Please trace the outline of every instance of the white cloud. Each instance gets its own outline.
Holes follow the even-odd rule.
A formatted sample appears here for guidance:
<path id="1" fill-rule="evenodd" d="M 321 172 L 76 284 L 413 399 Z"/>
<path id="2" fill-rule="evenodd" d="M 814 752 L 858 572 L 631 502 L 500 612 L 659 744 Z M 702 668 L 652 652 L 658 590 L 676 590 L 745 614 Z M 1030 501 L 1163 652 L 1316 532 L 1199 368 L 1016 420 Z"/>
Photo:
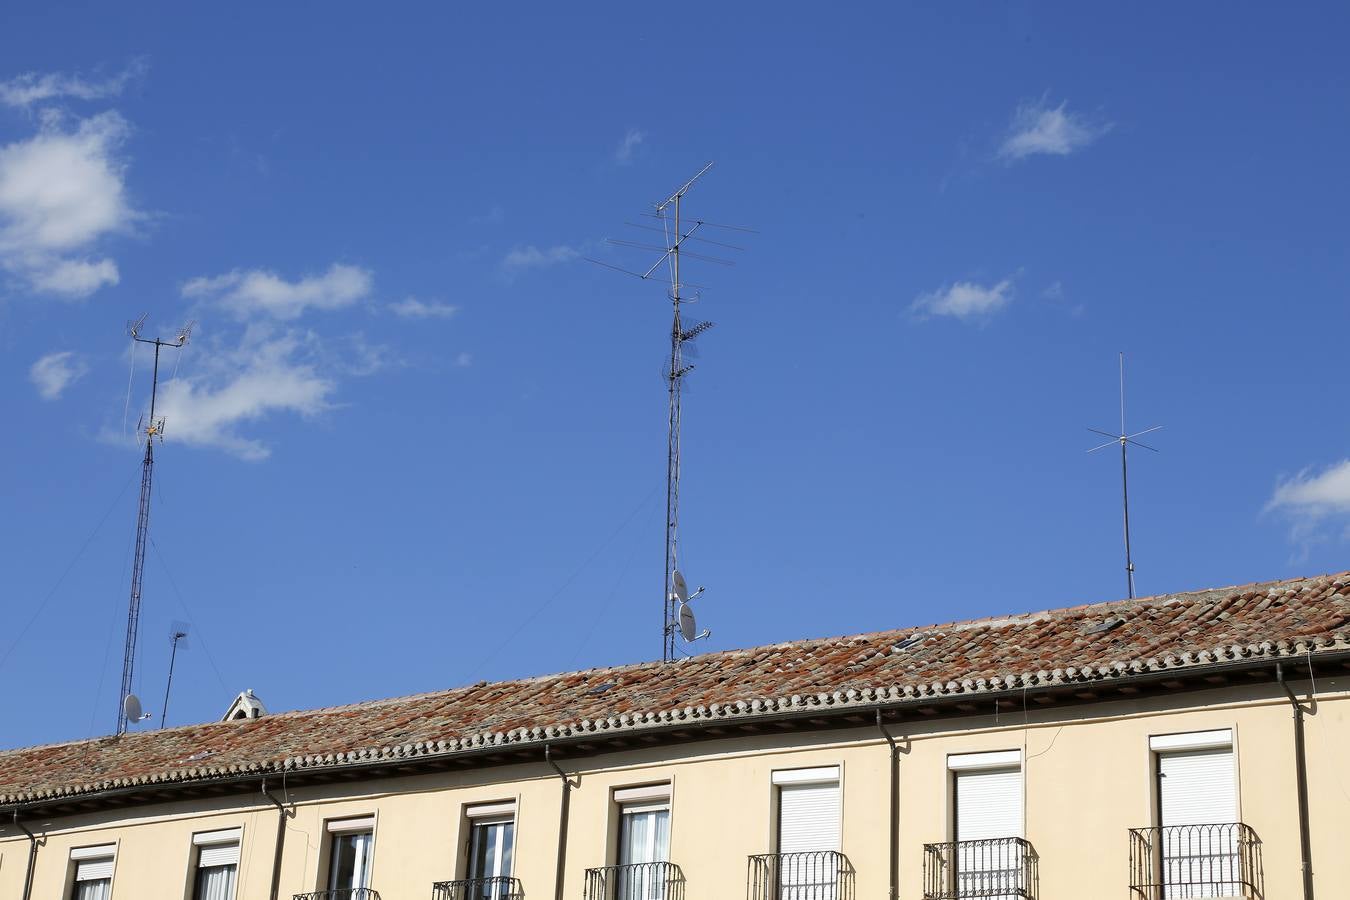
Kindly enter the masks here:
<path id="1" fill-rule="evenodd" d="M 44 400 L 57 400 L 64 390 L 87 373 L 89 367 L 72 351 L 48 353 L 37 360 L 29 369 L 29 377 Z"/>
<path id="2" fill-rule="evenodd" d="M 634 154 L 645 140 L 646 136 L 645 132 L 636 128 L 630 128 L 625 134 L 615 151 L 614 157 L 616 162 L 622 165 L 630 164 Z"/>
<path id="3" fill-rule="evenodd" d="M 579 258 L 580 254 L 577 250 L 569 246 L 563 245 L 542 249 L 532 245 L 513 249 L 504 258 L 502 262 L 503 267 L 510 270 L 545 267 L 567 262 Z"/>
<path id="4" fill-rule="evenodd" d="M 470 367 L 473 363 L 473 357 L 471 353 L 465 352 L 460 352 L 455 359 L 455 365 L 458 367 Z"/>
<path id="5" fill-rule="evenodd" d="M 1037 101 L 1024 103 L 1016 110 L 1009 132 L 999 151 L 999 157 L 1010 160 L 1019 160 L 1036 154 L 1067 155 L 1092 143 L 1110 130 L 1112 124 L 1095 122 L 1067 110 L 1067 100 L 1056 107 L 1049 106 L 1044 97 Z"/>
<path id="6" fill-rule="evenodd" d="M 1307 468 L 1291 478 L 1279 480 L 1267 509 L 1279 509 L 1305 519 L 1319 519 L 1329 515 L 1350 513 L 1350 459 L 1346 459 L 1318 471 Z"/>
<path id="7" fill-rule="evenodd" d="M 101 99 L 120 95 L 131 81 L 143 76 L 149 67 L 144 59 L 136 59 L 121 72 L 111 77 L 96 79 L 63 73 L 25 73 L 0 83 L 0 103 L 15 107 L 24 107 L 51 100 L 66 98 L 85 100 Z"/>
<path id="8" fill-rule="evenodd" d="M 931 293 L 921 295 L 913 302 L 911 309 L 921 317 L 938 316 L 948 316 L 964 321 L 981 320 L 993 315 L 1011 301 L 1013 292 L 1011 279 L 1005 279 L 989 287 L 970 282 L 958 282 Z"/>
<path id="9" fill-rule="evenodd" d="M 219 276 L 194 278 L 182 286 L 183 297 L 202 299 L 217 303 L 242 319 L 257 312 L 282 320 L 295 320 L 308 309 L 329 310 L 343 308 L 369 296 L 374 281 L 370 270 L 351 265 L 333 264 L 324 274 L 305 276 L 296 281 L 288 281 L 274 273 L 264 270 L 233 271 Z"/>
<path id="10" fill-rule="evenodd" d="M 33 271 L 29 275 L 32 285 L 40 291 L 74 297 L 85 297 L 105 285 L 115 285 L 121 280 L 116 264 L 110 259 L 105 258 L 98 260 L 56 260 L 46 268 Z"/>
<path id="11" fill-rule="evenodd" d="M 246 460 L 262 460 L 272 451 L 262 440 L 241 434 L 240 427 L 286 412 L 312 418 L 332 408 L 331 397 L 338 385 L 333 377 L 325 373 L 322 346 L 315 335 L 295 329 L 277 330 L 268 324 L 246 328 L 237 347 L 225 349 L 196 347 L 195 374 L 161 385 L 157 413 L 165 417 L 165 440 L 224 450 Z"/>
<path id="12" fill-rule="evenodd" d="M 71 131 L 59 115 L 45 115 L 36 136 L 0 147 L 0 267 L 24 280 L 36 291 L 81 298 L 106 284 L 118 283 L 116 262 L 108 258 L 94 259 L 85 255 L 101 237 L 128 229 L 137 217 L 126 197 L 123 166 L 116 155 L 130 128 L 116 112 L 107 112 L 83 120 Z"/>
<path id="13" fill-rule="evenodd" d="M 423 301 L 413 297 L 409 297 L 401 301 L 391 304 L 390 309 L 396 315 L 403 318 L 423 319 L 428 318 L 452 318 L 458 311 L 458 307 L 447 303 L 432 301 Z"/>

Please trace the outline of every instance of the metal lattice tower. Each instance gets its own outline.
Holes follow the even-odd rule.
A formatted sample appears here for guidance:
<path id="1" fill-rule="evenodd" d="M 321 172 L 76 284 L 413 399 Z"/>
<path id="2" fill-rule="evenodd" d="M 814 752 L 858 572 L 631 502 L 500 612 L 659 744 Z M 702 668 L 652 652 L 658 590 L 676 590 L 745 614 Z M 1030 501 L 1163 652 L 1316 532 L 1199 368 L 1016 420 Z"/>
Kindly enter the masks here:
<path id="1" fill-rule="evenodd" d="M 682 306 L 698 300 L 698 286 L 682 280 L 681 261 L 683 257 L 730 266 L 732 261 L 690 251 L 683 245 L 696 241 L 734 250 L 742 248 L 696 234 L 707 227 L 747 232 L 753 229 L 688 218 L 682 209 L 683 200 L 690 189 L 714 164 L 709 162 L 671 195 L 654 205 L 654 212 L 647 214 L 656 220 L 656 225 L 625 223 L 632 227 L 661 233 L 665 240 L 662 246 L 619 240 L 607 241 L 616 246 L 659 252 L 660 256 L 643 272 L 632 271 L 594 258 L 589 261 L 646 280 L 664 264 L 668 266 L 672 312 L 669 359 L 662 369 L 668 395 L 665 548 L 662 612 L 663 661 L 673 661 L 677 652 L 676 636 L 683 633 L 680 618 L 682 605 L 689 597 L 681 597 L 682 579 L 677 583 L 680 549 L 679 518 L 682 447 L 682 405 L 685 379 L 695 368 L 688 360 L 693 353 L 692 342 L 714 325 L 707 321 L 685 322 Z"/>
<path id="2" fill-rule="evenodd" d="M 164 420 L 155 418 L 159 356 L 163 347 L 181 349 L 189 339 L 193 323 L 184 326 L 173 341 L 141 338 L 139 332 L 145 321 L 143 317 L 128 325 L 128 332 L 133 342 L 153 345 L 154 358 L 149 416 L 145 423 L 144 433 L 146 441 L 143 459 L 135 545 L 132 570 L 121 684 L 118 700 L 116 735 L 124 734 L 129 724 L 124 701 L 132 694 L 143 584 L 143 573 L 149 525 L 152 490 L 154 455 L 153 450 L 155 438 L 162 440 Z"/>

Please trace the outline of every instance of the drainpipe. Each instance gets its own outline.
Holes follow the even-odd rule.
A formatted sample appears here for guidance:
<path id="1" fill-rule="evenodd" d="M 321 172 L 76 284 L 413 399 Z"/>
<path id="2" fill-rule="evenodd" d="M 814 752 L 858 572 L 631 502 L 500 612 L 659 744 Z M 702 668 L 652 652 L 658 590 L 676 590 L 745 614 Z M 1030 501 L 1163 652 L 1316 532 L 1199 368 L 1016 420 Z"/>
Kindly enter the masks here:
<path id="1" fill-rule="evenodd" d="M 559 824 L 559 834 L 555 880 L 555 900 L 564 900 L 565 866 L 570 799 L 572 785 L 568 777 L 552 758 L 551 745 L 545 745 L 545 760 L 561 778 L 563 782 Z"/>
<path id="2" fill-rule="evenodd" d="M 1304 900 L 1314 900 L 1313 876 L 1311 862 L 1311 848 L 1306 765 L 1304 710 L 1297 697 L 1286 681 L 1282 662 L 1276 664 L 1277 680 L 1288 696 L 1293 708 L 1297 790 L 1303 893 Z M 1311 675 L 1311 661 L 1309 667 Z"/>
<path id="3" fill-rule="evenodd" d="M 893 900 L 898 899 L 898 854 L 899 822 L 898 799 L 898 748 L 895 740 L 883 725 L 882 713 L 879 708 L 876 712 L 876 724 L 889 745 L 889 880 L 890 884 L 888 896 Z"/>
<path id="4" fill-rule="evenodd" d="M 19 819 L 19 811 L 15 809 L 13 815 L 13 821 L 16 827 L 28 837 L 30 844 L 24 886 L 22 894 L 22 900 L 30 900 L 38 847 L 38 839 Z"/>
<path id="5" fill-rule="evenodd" d="M 264 777 L 261 786 L 261 793 L 278 808 L 277 836 L 275 841 L 274 858 L 269 896 L 271 900 L 278 900 L 279 890 L 279 885 L 285 838 L 287 813 L 284 804 L 267 791 L 267 782 Z"/>

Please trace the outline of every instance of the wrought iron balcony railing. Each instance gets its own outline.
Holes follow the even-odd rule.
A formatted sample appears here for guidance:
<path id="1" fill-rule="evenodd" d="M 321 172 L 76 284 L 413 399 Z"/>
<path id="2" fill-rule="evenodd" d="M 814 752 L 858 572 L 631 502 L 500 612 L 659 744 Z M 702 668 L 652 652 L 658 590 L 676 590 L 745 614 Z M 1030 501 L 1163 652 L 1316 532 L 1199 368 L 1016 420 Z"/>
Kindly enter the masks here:
<path id="1" fill-rule="evenodd" d="M 585 874 L 584 900 L 683 900 L 685 879 L 679 866 L 669 862 L 652 862 L 609 866 L 586 869 Z"/>
<path id="2" fill-rule="evenodd" d="M 1260 839 L 1250 827 L 1242 823 L 1204 824 L 1131 829 L 1130 834 L 1131 895 L 1142 900 L 1185 900 L 1238 897 L 1258 900 L 1263 896 L 1264 880 Z"/>
<path id="3" fill-rule="evenodd" d="M 925 900 L 965 900 L 969 898 L 997 898 L 1001 900 L 1036 900 L 1038 858 L 1031 844 L 1023 838 L 1003 838 L 926 844 L 923 871 Z"/>
<path id="4" fill-rule="evenodd" d="M 381 900 L 378 891 L 368 888 L 353 888 L 349 889 L 339 889 L 318 891 L 293 895 L 293 900 Z"/>
<path id="5" fill-rule="evenodd" d="M 524 893 L 518 878 L 498 876 L 437 882 L 433 884 L 433 900 L 523 900 Z"/>
<path id="6" fill-rule="evenodd" d="M 749 869 L 747 887 L 747 900 L 854 900 L 854 871 L 846 856 L 838 851 L 809 851 L 803 852 L 753 855 L 749 857 Z"/>

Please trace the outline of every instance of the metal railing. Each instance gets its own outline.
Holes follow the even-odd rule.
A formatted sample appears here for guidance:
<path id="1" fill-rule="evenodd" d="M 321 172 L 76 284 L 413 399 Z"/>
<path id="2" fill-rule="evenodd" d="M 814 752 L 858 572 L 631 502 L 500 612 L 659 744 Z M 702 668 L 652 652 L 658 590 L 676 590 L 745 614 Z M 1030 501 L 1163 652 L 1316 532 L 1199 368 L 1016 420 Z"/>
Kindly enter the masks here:
<path id="1" fill-rule="evenodd" d="M 1038 878 L 1038 858 L 1031 844 L 1023 838 L 1003 838 L 924 844 L 924 900 L 964 900 L 968 898 L 985 898 L 1035 900 Z"/>
<path id="2" fill-rule="evenodd" d="M 854 900 L 854 871 L 847 857 L 839 851 L 809 851 L 803 852 L 750 855 L 747 885 L 747 900 Z"/>
<path id="3" fill-rule="evenodd" d="M 652 862 L 592 868 L 585 870 L 584 900 L 683 900 L 685 879 L 679 866 L 669 862 Z"/>
<path id="4" fill-rule="evenodd" d="M 437 882 L 434 883 L 432 900 L 523 900 L 524 894 L 520 881 L 514 877 L 497 876 Z"/>
<path id="5" fill-rule="evenodd" d="M 378 891 L 368 888 L 352 888 L 346 889 L 325 890 L 306 893 L 294 894 L 292 900 L 381 900 Z"/>
<path id="6" fill-rule="evenodd" d="M 1130 864 L 1132 896 L 1145 900 L 1186 900 L 1237 897 L 1259 900 L 1263 895 L 1264 879 L 1260 839 L 1250 827 L 1242 823 L 1205 824 L 1130 829 Z"/>

